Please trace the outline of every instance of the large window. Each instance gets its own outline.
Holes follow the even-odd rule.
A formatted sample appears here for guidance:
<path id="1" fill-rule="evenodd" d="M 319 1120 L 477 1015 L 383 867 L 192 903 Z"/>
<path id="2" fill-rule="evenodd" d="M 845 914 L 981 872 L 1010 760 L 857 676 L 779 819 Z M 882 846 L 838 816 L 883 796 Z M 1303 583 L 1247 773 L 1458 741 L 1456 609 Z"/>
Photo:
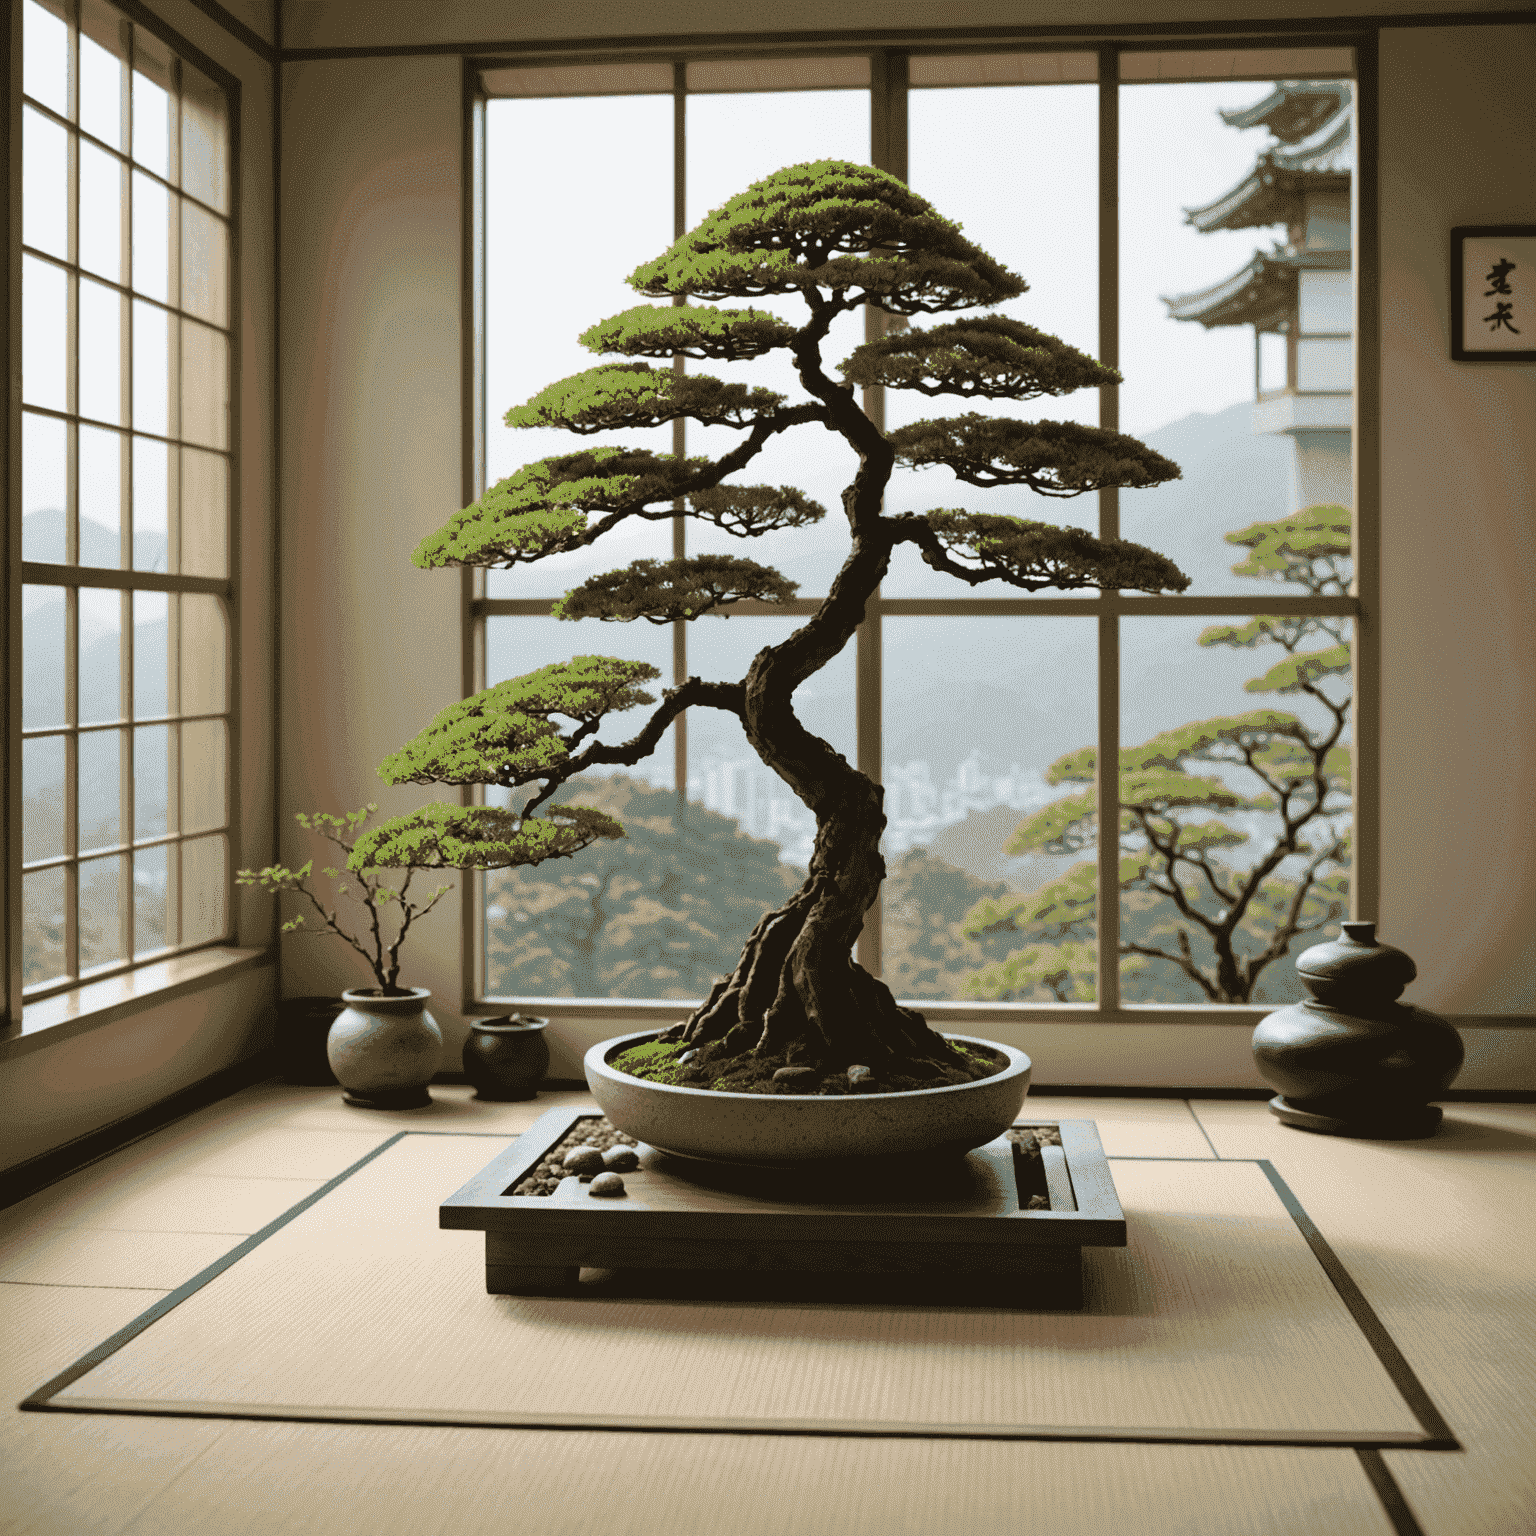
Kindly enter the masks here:
<path id="1" fill-rule="evenodd" d="M 40 997 L 132 965 L 228 938 L 235 739 L 231 707 L 232 582 L 233 172 L 230 83 L 102 0 L 25 0 L 23 73 L 21 527 L 23 817 L 20 937 L 25 997 Z"/>
<path id="2" fill-rule="evenodd" d="M 1061 501 L 960 485 L 945 468 L 894 474 L 888 511 L 960 505 L 1124 536 L 1169 554 L 1192 579 L 1185 595 L 1068 594 L 955 584 L 902 545 L 857 641 L 795 697 L 802 720 L 885 786 L 887 882 L 859 949 L 901 997 L 1002 1013 L 1027 1005 L 1109 1018 L 1139 1006 L 1258 1005 L 1298 995 L 1291 958 L 1348 914 L 1351 810 L 1352 480 L 1352 49 L 1268 46 L 1247 51 L 1108 49 L 485 67 L 479 133 L 483 207 L 484 484 L 540 456 L 608 442 L 719 456 L 740 434 L 696 425 L 593 438 L 504 428 L 501 415 L 545 385 L 597 362 L 574 339 L 589 324 L 641 301 L 621 279 L 748 182 L 795 161 L 841 157 L 892 170 L 1031 286 L 1001 309 L 1121 368 L 1124 385 L 1026 404 L 866 390 L 865 408 L 888 427 L 964 410 L 1081 421 L 1132 433 L 1182 466 L 1182 479 L 1155 489 Z M 614 810 L 631 834 L 566 862 L 477 880 L 478 988 L 485 998 L 695 999 L 732 966 L 752 924 L 800 883 L 815 823 L 721 711 L 693 710 L 647 762 L 561 795 Z M 628 523 L 579 555 L 476 577 L 482 686 L 591 651 L 651 661 L 666 679 L 740 677 L 755 651 L 784 637 L 825 591 L 847 545 L 836 507 L 854 464 L 840 441 L 784 434 L 737 479 L 794 484 L 835 512 L 822 524 L 745 543 L 690 519 Z M 801 584 L 788 613 L 759 605 L 669 629 L 549 618 L 550 604 L 583 576 L 642 558 L 717 550 L 750 555 Z M 682 365 L 802 395 L 785 354 L 752 363 Z M 843 316 L 822 353 L 833 364 L 866 337 L 862 317 Z M 560 262 L 529 230 L 560 230 Z M 619 741 L 635 728 L 621 716 L 602 735 Z M 803 304 L 753 300 L 795 319 Z"/>

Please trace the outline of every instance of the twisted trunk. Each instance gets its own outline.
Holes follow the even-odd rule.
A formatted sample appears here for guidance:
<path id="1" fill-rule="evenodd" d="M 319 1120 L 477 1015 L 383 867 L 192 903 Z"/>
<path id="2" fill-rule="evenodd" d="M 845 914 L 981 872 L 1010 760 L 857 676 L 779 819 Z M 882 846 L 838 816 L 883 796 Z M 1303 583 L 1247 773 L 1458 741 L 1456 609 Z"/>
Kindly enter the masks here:
<path id="1" fill-rule="evenodd" d="M 899 1006 L 888 987 L 853 960 L 853 947 L 886 873 L 878 845 L 885 826 L 882 789 L 801 724 L 790 703 L 795 688 L 839 653 L 854 634 L 889 563 L 893 532 L 879 517 L 880 499 L 893 462 L 890 447 L 857 410 L 848 391 L 826 397 L 830 414 L 861 451 L 860 470 L 842 498 L 852 530 L 852 548 L 819 611 L 787 641 L 758 653 L 745 679 L 744 730 L 753 748 L 816 816 L 817 831 L 807 879 L 793 898 L 761 919 L 747 940 L 740 962 L 687 1021 L 663 1032 L 661 1039 L 710 1048 L 709 1060 L 752 1056 L 767 1064 L 809 1065 L 836 1072 L 861 1063 L 882 1076 L 899 1075 L 924 1081 L 965 1081 L 982 1074 L 928 1027 L 920 1012 Z"/>

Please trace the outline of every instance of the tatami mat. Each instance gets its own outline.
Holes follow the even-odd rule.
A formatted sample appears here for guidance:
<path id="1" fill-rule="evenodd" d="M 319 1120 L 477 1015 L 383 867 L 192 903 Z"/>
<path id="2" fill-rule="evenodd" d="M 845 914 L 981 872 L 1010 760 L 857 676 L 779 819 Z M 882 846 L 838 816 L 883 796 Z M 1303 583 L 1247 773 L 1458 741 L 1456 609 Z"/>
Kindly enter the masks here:
<path id="1" fill-rule="evenodd" d="M 438 1230 L 437 1206 L 502 1148 L 499 1137 L 407 1134 L 52 1398 L 58 1407 L 424 1422 L 867 1432 L 1188 1436 L 1225 1440 L 1416 1443 L 1422 1430 L 1257 1164 L 1118 1159 L 1111 1164 L 1131 1237 L 1127 1250 L 1087 1250 L 1087 1303 L 1081 1314 L 972 1307 L 645 1300 L 611 1296 L 487 1297 L 481 1234 Z"/>

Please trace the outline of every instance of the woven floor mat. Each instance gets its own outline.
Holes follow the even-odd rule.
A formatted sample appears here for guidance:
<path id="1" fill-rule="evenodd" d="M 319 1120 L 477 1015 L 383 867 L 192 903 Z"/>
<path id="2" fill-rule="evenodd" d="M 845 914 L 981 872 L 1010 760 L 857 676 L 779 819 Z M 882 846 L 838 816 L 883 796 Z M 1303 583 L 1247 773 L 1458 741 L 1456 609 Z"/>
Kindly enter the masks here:
<path id="1" fill-rule="evenodd" d="M 597 1285 L 573 1297 L 487 1296 L 481 1233 L 438 1230 L 438 1205 L 502 1149 L 494 1137 L 406 1134 L 165 1311 L 95 1362 L 39 1391 L 36 1406 L 59 1409 L 379 1421 L 855 1434 L 1034 1435 L 1307 1443 L 1418 1444 L 1423 1430 L 1258 1164 L 1116 1158 L 1111 1165 L 1130 1233 L 1128 1248 L 1085 1250 L 1086 1304 L 1081 1312 L 1019 1312 L 1002 1306 L 796 1299 L 684 1299 Z"/>

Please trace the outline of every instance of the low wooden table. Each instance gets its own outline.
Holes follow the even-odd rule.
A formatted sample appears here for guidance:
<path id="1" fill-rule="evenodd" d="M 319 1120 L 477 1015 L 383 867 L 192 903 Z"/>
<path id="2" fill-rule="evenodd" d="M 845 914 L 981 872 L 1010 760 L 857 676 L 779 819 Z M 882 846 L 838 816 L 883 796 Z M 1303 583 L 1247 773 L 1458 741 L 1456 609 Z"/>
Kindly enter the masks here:
<path id="1" fill-rule="evenodd" d="M 1086 1120 L 1027 1120 L 1016 1128 L 1056 1128 L 1062 1142 L 1028 1158 L 1006 1135 L 961 1157 L 928 1162 L 882 1159 L 860 1168 L 824 1164 L 793 1170 L 730 1166 L 680 1158 L 640 1144 L 638 1168 L 623 1173 L 624 1195 L 597 1197 L 576 1175 L 565 1178 L 553 1195 L 531 1196 L 508 1193 L 585 1118 L 600 1123 L 602 1116 L 567 1107 L 549 1111 L 440 1207 L 440 1227 L 486 1232 L 486 1290 L 492 1294 L 566 1294 L 575 1290 L 580 1270 L 713 1271 L 988 1278 L 1006 1282 L 1009 1304 L 1057 1309 L 1082 1307 L 1082 1248 L 1127 1245 L 1125 1221 L 1094 1124 Z M 1045 1196 L 1049 1208 L 1027 1209 L 1033 1195 Z"/>

